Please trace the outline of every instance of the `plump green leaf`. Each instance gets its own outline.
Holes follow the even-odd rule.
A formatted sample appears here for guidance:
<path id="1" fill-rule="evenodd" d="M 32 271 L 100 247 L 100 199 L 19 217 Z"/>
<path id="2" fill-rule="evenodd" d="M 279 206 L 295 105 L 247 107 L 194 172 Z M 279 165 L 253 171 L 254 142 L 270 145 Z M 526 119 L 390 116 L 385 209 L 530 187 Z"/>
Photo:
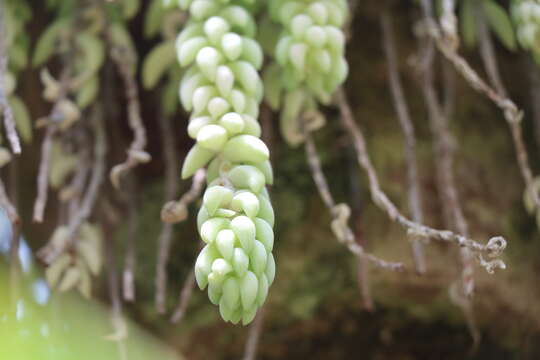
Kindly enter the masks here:
<path id="1" fill-rule="evenodd" d="M 38 66 L 42 64 L 48 60 L 50 56 L 54 53 L 55 48 L 62 31 L 68 27 L 70 22 L 68 19 L 63 18 L 55 22 L 48 27 L 42 34 L 38 40 L 37 44 L 36 44 L 32 62 L 34 66 Z"/>
<path id="2" fill-rule="evenodd" d="M 485 0 L 483 4 L 487 20 L 491 28 L 499 39 L 507 49 L 511 50 L 515 50 L 516 46 L 516 40 L 514 30 L 510 19 L 508 14 L 503 7 L 502 7 L 493 0 Z"/>
<path id="3" fill-rule="evenodd" d="M 157 83 L 168 69 L 175 63 L 176 59 L 175 45 L 173 40 L 164 42 L 154 47 L 144 60 L 142 72 L 142 76 L 143 84 L 146 89 L 153 89 Z"/>
<path id="4" fill-rule="evenodd" d="M 460 15 L 459 20 L 462 38 L 465 45 L 470 48 L 475 47 L 477 39 L 477 35 L 476 24 L 474 16 L 474 5 L 472 0 L 464 0 L 460 8 Z"/>
<path id="5" fill-rule="evenodd" d="M 19 134 L 23 141 L 27 143 L 31 142 L 32 138 L 32 126 L 30 116 L 28 110 L 26 106 L 20 98 L 16 96 L 10 96 L 8 100 L 13 112 L 15 122 L 17 130 Z"/>

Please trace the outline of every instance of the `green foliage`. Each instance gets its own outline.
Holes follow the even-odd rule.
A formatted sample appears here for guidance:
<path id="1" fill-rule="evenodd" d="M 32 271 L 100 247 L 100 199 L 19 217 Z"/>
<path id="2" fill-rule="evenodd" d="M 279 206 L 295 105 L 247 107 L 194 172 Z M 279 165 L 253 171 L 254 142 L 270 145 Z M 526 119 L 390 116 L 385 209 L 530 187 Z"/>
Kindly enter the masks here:
<path id="1" fill-rule="evenodd" d="M 508 14 L 499 4 L 492 0 L 484 0 L 483 5 L 487 20 L 491 28 L 505 47 L 510 50 L 515 50 L 516 46 L 516 42 L 513 27 Z"/>
<path id="2" fill-rule="evenodd" d="M 142 77 L 143 86 L 147 89 L 151 89 L 155 87 L 159 81 L 172 66 L 175 63 L 176 57 L 174 40 L 169 40 L 159 44 L 151 50 L 143 62 Z"/>
<path id="3" fill-rule="evenodd" d="M 473 47 L 477 44 L 478 31 L 476 21 L 476 11 L 482 11 L 485 16 L 486 22 L 488 27 L 508 50 L 514 51 L 516 48 L 516 38 L 510 17 L 506 10 L 494 0 L 481 0 L 478 2 L 475 0 L 462 0 L 460 7 L 460 31 L 465 45 L 469 47 Z"/>
<path id="4" fill-rule="evenodd" d="M 208 295 L 211 302 L 218 306 L 222 318 L 235 324 L 241 321 L 245 325 L 251 322 L 265 301 L 275 275 L 275 262 L 272 253 L 274 241 L 274 214 L 265 185 L 273 182 L 268 147 L 260 140 L 261 130 L 257 120 L 259 104 L 262 99 L 263 87 L 258 71 L 262 65 L 263 56 L 261 46 L 252 38 L 255 33 L 254 6 L 229 4 L 225 1 L 207 2 L 199 0 L 178 2 L 182 9 L 189 9 L 190 19 L 174 43 L 180 66 L 190 66 L 181 80 L 180 97 L 185 109 L 192 112 L 187 134 L 197 141 L 186 157 L 182 169 L 182 178 L 190 177 L 199 169 L 209 164 L 207 178 L 208 187 L 204 193 L 203 204 L 198 215 L 198 230 L 206 245 L 199 255 L 195 265 L 196 281 L 201 289 L 208 287 Z M 157 49 L 148 56 L 147 69 L 153 71 L 145 83 L 152 86 L 163 70 L 153 63 L 163 61 L 163 55 L 157 56 Z M 166 43 L 158 46 L 170 46 Z"/>
<path id="5" fill-rule="evenodd" d="M 466 46 L 471 48 L 475 46 L 477 41 L 476 26 L 475 18 L 474 13 L 474 0 L 465 0 L 461 2 L 460 13 L 460 23 L 461 33 L 463 41 Z"/>

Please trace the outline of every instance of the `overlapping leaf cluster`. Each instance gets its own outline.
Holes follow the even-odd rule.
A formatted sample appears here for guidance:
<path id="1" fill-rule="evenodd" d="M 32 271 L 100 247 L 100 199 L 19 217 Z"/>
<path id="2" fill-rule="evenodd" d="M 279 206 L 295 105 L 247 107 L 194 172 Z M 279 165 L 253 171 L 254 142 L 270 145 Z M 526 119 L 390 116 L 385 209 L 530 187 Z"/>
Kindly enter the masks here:
<path id="1" fill-rule="evenodd" d="M 343 83 L 348 73 L 348 66 L 344 56 L 345 38 L 342 28 L 348 15 L 348 8 L 345 0 L 270 0 L 268 4 L 270 20 L 278 25 L 278 38 L 269 40 L 269 47 L 274 61 L 265 71 L 264 79 L 266 100 L 274 110 L 281 109 L 281 130 L 284 137 L 292 146 L 304 141 L 298 117 L 302 116 L 308 127 L 312 130 L 324 125 L 324 118 L 318 110 L 318 102 L 328 104 L 336 88 Z"/>
<path id="2" fill-rule="evenodd" d="M 517 28 L 517 38 L 521 46 L 526 49 L 530 50 L 536 62 L 540 64 L 540 2 L 535 0 L 514 0 L 511 9 L 512 16 Z"/>
<path id="3" fill-rule="evenodd" d="M 208 164 L 207 180 L 208 184 L 198 216 L 198 226 L 201 237 L 206 244 L 197 259 L 195 266 L 196 281 L 201 289 L 207 286 L 210 300 L 219 307 L 224 320 L 248 325 L 253 319 L 257 310 L 264 302 L 275 275 L 275 265 L 272 253 L 274 214 L 265 185 L 273 182 L 268 147 L 260 140 L 261 129 L 257 119 L 263 94 L 263 85 L 258 73 L 263 63 L 263 51 L 255 39 L 256 23 L 253 15 L 259 4 L 251 2 L 237 1 L 184 0 L 179 2 L 180 8 L 189 11 L 189 21 L 177 38 L 175 44 L 179 62 L 182 67 L 189 67 L 180 84 L 180 99 L 184 108 L 191 113 L 187 134 L 197 141 L 186 157 L 182 171 L 182 178 L 190 177 L 200 168 Z"/>

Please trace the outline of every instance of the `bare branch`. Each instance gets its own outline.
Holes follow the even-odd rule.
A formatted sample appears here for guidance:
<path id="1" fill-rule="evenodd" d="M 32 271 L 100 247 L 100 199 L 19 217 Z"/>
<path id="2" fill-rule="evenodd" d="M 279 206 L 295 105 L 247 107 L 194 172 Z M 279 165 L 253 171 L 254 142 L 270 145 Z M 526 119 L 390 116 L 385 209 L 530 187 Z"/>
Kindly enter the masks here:
<path id="1" fill-rule="evenodd" d="M 183 318 L 187 309 L 188 304 L 192 294 L 192 292 L 195 286 L 195 277 L 194 270 L 191 270 L 186 279 L 180 293 L 179 297 L 178 304 L 170 320 L 172 323 L 176 323 L 180 322 Z"/>
<path id="2" fill-rule="evenodd" d="M 188 206 L 199 197 L 206 177 L 206 169 L 202 168 L 197 171 L 193 177 L 192 185 L 188 192 L 185 193 L 180 199 L 167 202 L 163 207 L 161 211 L 161 220 L 166 223 L 177 223 L 185 220 L 188 215 Z"/>
<path id="3" fill-rule="evenodd" d="M 104 177 L 106 164 L 105 163 L 105 157 L 107 149 L 106 138 L 101 117 L 101 111 L 95 110 L 93 116 L 93 122 L 95 130 L 94 135 L 94 164 L 90 181 L 84 197 L 78 210 L 72 217 L 68 227 L 67 240 L 62 247 L 47 246 L 43 248 L 38 252 L 38 256 L 47 264 L 52 263 L 56 257 L 62 253 L 66 248 L 72 244 L 76 237 L 80 227 L 90 216 L 95 204 Z"/>
<path id="4" fill-rule="evenodd" d="M 456 146 L 455 140 L 452 135 L 449 128 L 449 117 L 453 112 L 453 99 L 450 95 L 453 91 L 453 76 L 449 63 L 445 61 L 443 65 L 444 85 L 446 100 L 444 108 L 438 100 L 434 82 L 434 70 L 433 59 L 422 64 L 420 76 L 420 83 L 428 111 L 428 116 L 433 137 L 433 147 L 435 155 L 435 163 L 437 187 L 441 202 L 445 226 L 463 235 L 468 237 L 468 228 L 459 199 L 459 195 L 456 187 L 453 166 L 453 157 Z M 461 280 L 450 287 L 452 301 L 462 309 L 475 345 L 479 342 L 479 335 L 473 310 L 471 297 L 474 290 L 474 271 L 473 256 L 470 250 L 464 247 L 459 252 L 461 263 Z M 422 44 L 426 47 L 434 47 L 432 40 L 428 38 Z M 429 9 L 424 8 L 425 13 L 429 13 Z M 453 41 L 457 44 L 457 34 L 455 38 Z"/>
<path id="5" fill-rule="evenodd" d="M 528 73 L 530 74 L 530 100 L 532 107 L 532 116 L 534 125 L 535 133 L 535 139 L 537 148 L 540 148 L 540 68 L 536 64 L 532 58 L 527 58 Z"/>
<path id="6" fill-rule="evenodd" d="M 419 223 L 423 222 L 422 204 L 419 183 L 417 162 L 415 149 L 416 145 L 415 131 L 414 126 L 411 120 L 407 103 L 403 92 L 403 88 L 399 76 L 396 58 L 397 58 L 394 42 L 391 18 L 388 14 L 381 15 L 381 25 L 383 37 L 383 43 L 388 65 L 388 69 L 389 83 L 395 108 L 400 125 L 405 138 L 405 153 L 407 166 L 408 194 L 408 199 L 409 207 L 413 221 Z M 411 244 L 416 271 L 419 275 L 425 273 L 426 269 L 425 259 L 421 242 L 417 239 L 412 239 Z"/>
<path id="7" fill-rule="evenodd" d="M 357 159 L 360 166 L 367 174 L 369 183 L 369 187 L 372 199 L 377 206 L 386 213 L 391 220 L 408 229 L 408 235 L 424 239 L 432 239 L 444 242 L 454 243 L 461 247 L 466 247 L 470 249 L 479 256 L 479 261 L 481 265 L 485 267 L 487 271 L 491 273 L 497 268 L 505 268 L 504 264 L 500 259 L 496 259 L 486 262 L 482 256 L 486 255 L 491 258 L 499 257 L 506 247 L 506 240 L 501 237 L 495 237 L 490 239 L 487 244 L 483 245 L 465 236 L 446 230 L 437 230 L 411 220 L 402 215 L 396 207 L 382 190 L 380 186 L 377 174 L 372 164 L 367 151 L 366 144 L 363 134 L 355 121 L 351 110 L 343 90 L 341 88 L 337 94 L 337 102 L 340 109 L 342 121 L 343 125 L 352 138 L 354 146 L 357 152 Z"/>
<path id="8" fill-rule="evenodd" d="M 105 248 L 105 252 L 107 272 L 107 282 L 111 305 L 111 315 L 110 319 L 113 332 L 105 337 L 105 339 L 116 342 L 117 344 L 120 360 L 127 360 L 127 348 L 125 342 L 128 336 L 128 328 L 122 313 L 123 311 L 122 301 L 120 295 L 119 283 L 117 274 L 116 255 L 114 236 L 109 234 L 106 235 Z"/>
<path id="9" fill-rule="evenodd" d="M 521 127 L 521 122 L 523 117 L 523 113 L 516 105 L 513 101 L 504 94 L 494 89 L 484 81 L 468 63 L 457 52 L 455 47 L 441 33 L 431 15 L 431 12 L 425 12 L 424 16 L 427 34 L 433 39 L 438 49 L 464 78 L 473 89 L 489 98 L 503 113 L 506 120 L 510 128 L 518 162 L 521 174 L 528 189 L 533 189 L 534 177 L 529 162 L 528 154 L 526 148 L 523 138 Z M 534 193 L 533 195 L 536 208 L 540 208 L 540 194 Z M 430 2 L 423 0 L 422 5 Z"/>
<path id="10" fill-rule="evenodd" d="M 38 187 L 36 199 L 34 204 L 33 217 L 33 222 L 43 222 L 44 211 L 47 202 L 48 194 L 49 169 L 50 165 L 50 156 L 53 138 L 57 130 L 56 125 L 49 125 L 47 128 L 41 147 L 41 160 L 40 162 L 37 180 Z"/>
<path id="11" fill-rule="evenodd" d="M 162 115 L 159 119 L 160 128 L 161 132 L 165 166 L 165 190 L 164 199 L 166 202 L 174 199 L 179 188 L 179 179 L 178 175 L 180 171 L 174 134 L 170 118 L 166 116 Z M 173 231 L 173 225 L 170 223 L 164 223 L 159 236 L 158 245 L 158 252 L 157 256 L 155 286 L 156 286 L 155 303 L 156 309 L 158 313 L 165 313 L 166 309 L 167 281 L 167 273 L 166 269 L 168 261 Z"/>
<path id="12" fill-rule="evenodd" d="M 442 13 L 439 21 L 444 35 L 452 44 L 456 48 L 459 44 L 459 38 L 457 32 L 457 20 L 454 12 L 455 10 L 455 0 L 441 0 L 441 7 Z"/>
<path id="13" fill-rule="evenodd" d="M 350 212 L 345 204 L 336 204 L 331 194 L 325 177 L 321 167 L 320 162 L 314 142 L 310 133 L 304 126 L 305 146 L 306 154 L 312 175 L 320 195 L 322 199 L 329 211 L 332 217 L 332 229 L 340 242 L 344 243 L 351 252 L 355 255 L 363 258 L 371 262 L 378 267 L 394 271 L 403 271 L 405 266 L 401 263 L 388 262 L 364 251 L 364 248 L 356 242 L 354 234 L 347 223 Z"/>
<path id="14" fill-rule="evenodd" d="M 498 93 L 507 98 L 507 91 L 504 86 L 498 69 L 497 58 L 495 52 L 494 47 L 489 29 L 488 29 L 482 4 L 480 3 L 475 3 L 476 22 L 478 33 L 481 58 L 483 63 L 489 80 Z"/>
<path id="15" fill-rule="evenodd" d="M 134 74 L 132 69 L 135 61 L 127 49 L 112 46 L 111 36 L 107 30 L 108 41 L 111 47 L 111 56 L 116 65 L 121 76 L 125 87 L 125 94 L 128 105 L 128 115 L 129 125 L 134 133 L 134 138 L 127 152 L 128 154 L 126 161 L 113 167 L 110 173 L 110 179 L 112 183 L 116 188 L 120 188 L 120 179 L 122 175 L 141 163 L 146 163 L 150 161 L 151 157 L 145 150 L 147 140 L 146 137 L 146 130 L 141 116 L 140 103 L 138 89 Z"/>
<path id="16" fill-rule="evenodd" d="M 37 180 L 37 195 L 34 203 L 33 216 L 33 221 L 39 223 L 43 222 L 44 211 L 46 206 L 48 194 L 49 169 L 50 165 L 50 155 L 53 139 L 58 131 L 58 125 L 64 118 L 63 114 L 60 110 L 61 104 L 66 98 L 69 87 L 70 79 L 68 66 L 61 72 L 59 87 L 59 92 L 51 112 L 47 118 L 46 126 L 47 126 L 45 135 L 42 141 L 41 156 Z"/>
<path id="17" fill-rule="evenodd" d="M 247 340 L 245 346 L 243 360 L 255 360 L 256 358 L 258 346 L 263 327 L 266 314 L 266 308 L 264 305 L 258 312 L 253 322 L 250 326 Z"/>
<path id="18" fill-rule="evenodd" d="M 124 300 L 132 302 L 135 301 L 135 278 L 136 256 L 136 242 L 138 231 L 138 213 L 136 197 L 137 191 L 136 181 L 132 178 L 129 182 L 126 193 L 128 209 L 128 236 L 126 246 L 126 252 L 124 262 L 124 266 L 122 282 L 123 296 Z"/>

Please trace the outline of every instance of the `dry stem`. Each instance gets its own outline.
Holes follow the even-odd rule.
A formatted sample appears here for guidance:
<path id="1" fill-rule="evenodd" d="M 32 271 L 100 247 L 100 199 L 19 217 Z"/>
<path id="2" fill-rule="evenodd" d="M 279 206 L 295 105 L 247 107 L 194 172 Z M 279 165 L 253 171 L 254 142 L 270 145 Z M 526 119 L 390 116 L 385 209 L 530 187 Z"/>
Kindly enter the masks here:
<path id="1" fill-rule="evenodd" d="M 177 307 L 170 319 L 171 323 L 176 323 L 180 322 L 183 318 L 187 309 L 188 304 L 192 294 L 192 292 L 195 286 L 195 277 L 194 270 L 191 270 L 186 279 L 180 293 Z"/>
<path id="2" fill-rule="evenodd" d="M 148 162 L 152 159 L 145 149 L 147 140 L 146 137 L 146 130 L 142 121 L 139 96 L 137 84 L 132 69 L 133 63 L 135 61 L 126 48 L 111 47 L 111 56 L 117 67 L 125 87 L 125 94 L 128 106 L 128 117 L 129 125 L 134 134 L 134 138 L 127 152 L 128 156 L 124 162 L 113 167 L 110 173 L 110 179 L 112 183 L 116 188 L 120 188 L 120 179 L 122 175 L 139 164 Z M 111 36 L 107 30 L 109 44 L 113 44 L 110 39 Z"/>
<path id="3" fill-rule="evenodd" d="M 407 103 L 399 75 L 396 57 L 397 59 L 391 19 L 388 14 L 381 15 L 381 25 L 383 37 L 383 43 L 388 65 L 388 69 L 389 83 L 392 95 L 394 105 L 401 128 L 405 138 L 405 154 L 407 166 L 408 194 L 408 199 L 409 207 L 413 221 L 421 224 L 423 220 L 422 204 L 419 183 L 418 168 L 415 150 L 416 144 L 415 131 L 414 126 L 411 120 Z M 416 272 L 423 275 L 426 271 L 426 265 L 421 242 L 417 239 L 413 239 L 411 242 L 413 257 L 415 264 Z"/>
<path id="4" fill-rule="evenodd" d="M 432 239 L 444 242 L 454 243 L 461 247 L 466 247 L 470 249 L 479 256 L 479 262 L 490 274 L 497 268 L 505 268 L 504 262 L 499 259 L 494 259 L 488 262 L 484 259 L 483 255 L 493 258 L 499 257 L 506 247 L 506 240 L 501 237 L 495 237 L 490 239 L 486 245 L 477 242 L 465 236 L 446 230 L 438 230 L 410 220 L 400 213 L 396 207 L 381 189 L 377 174 L 372 164 L 367 151 L 366 144 L 362 131 L 357 125 L 343 90 L 339 89 L 336 99 L 340 109 L 343 126 L 347 132 L 352 138 L 353 144 L 357 153 L 357 159 L 360 166 L 367 174 L 369 183 L 369 187 L 372 199 L 377 206 L 386 213 L 391 220 L 406 228 L 408 231 L 409 236 L 425 239 Z"/>
<path id="5" fill-rule="evenodd" d="M 139 223 L 138 218 L 138 210 L 136 197 L 137 191 L 137 187 L 135 179 L 131 178 L 129 182 L 126 193 L 128 209 L 128 237 L 126 247 L 126 252 L 124 260 L 124 267 L 122 281 L 123 296 L 124 300 L 132 302 L 135 301 L 135 279 L 136 257 L 136 242 L 138 231 L 138 227 Z"/>
<path id="6" fill-rule="evenodd" d="M 255 318 L 249 329 L 248 336 L 245 346 L 243 360 L 255 360 L 256 358 L 258 346 L 264 323 L 266 312 L 266 307 L 264 306 L 259 309 Z"/>
<path id="7" fill-rule="evenodd" d="M 339 231 L 334 230 L 339 240 L 344 243 L 351 252 L 355 255 L 363 258 L 371 262 L 378 267 L 395 271 L 403 271 L 405 266 L 401 263 L 388 262 L 364 251 L 364 249 L 355 239 L 354 233 L 346 223 L 346 219 L 342 219 L 343 214 L 339 211 L 339 207 L 344 204 L 336 204 L 332 196 L 324 174 L 322 170 L 316 148 L 310 132 L 304 129 L 305 143 L 306 154 L 312 175 L 320 195 L 324 203 L 328 209 L 333 219 L 333 223 L 339 224 Z"/>
<path id="8" fill-rule="evenodd" d="M 179 188 L 179 180 L 178 173 L 180 173 L 178 156 L 177 156 L 175 139 L 170 117 L 161 115 L 159 121 L 162 139 L 165 167 L 165 192 L 164 197 L 166 202 L 174 199 Z M 166 309 L 167 281 L 167 273 L 166 269 L 168 261 L 173 231 L 173 224 L 168 223 L 164 223 L 159 236 L 158 245 L 158 252 L 157 256 L 155 286 L 156 286 L 155 303 L 156 309 L 158 313 L 165 313 Z"/>
<path id="9" fill-rule="evenodd" d="M 199 197 L 206 177 L 206 169 L 202 168 L 197 171 L 193 177 L 192 185 L 188 192 L 185 193 L 180 199 L 167 202 L 163 207 L 161 211 L 161 218 L 164 223 L 177 223 L 185 220 L 188 215 L 188 206 Z"/>
<path id="10" fill-rule="evenodd" d="M 505 119 L 509 125 L 521 174 L 527 188 L 532 190 L 534 181 L 534 177 L 530 167 L 528 155 L 522 134 L 521 123 L 523 117 L 523 113 L 510 98 L 505 95 L 500 89 L 495 90 L 481 78 L 473 68 L 457 53 L 456 49 L 451 40 L 446 39 L 439 29 L 431 14 L 425 15 L 425 22 L 427 34 L 433 39 L 438 49 L 464 78 L 473 89 L 489 98 L 503 113 Z M 536 208 L 540 208 L 540 194 L 534 192 L 533 197 Z M 489 73 L 491 67 L 486 67 Z M 493 57 L 490 57 L 489 61 L 493 61 Z"/>
<path id="11" fill-rule="evenodd" d="M 94 150 L 94 162 L 92 174 L 87 190 L 79 208 L 75 214 L 71 217 L 71 221 L 68 225 L 68 232 L 67 241 L 60 247 L 47 246 L 43 248 L 38 252 L 38 256 L 47 264 L 49 264 L 68 247 L 72 245 L 75 240 L 80 227 L 89 217 L 94 207 L 105 172 L 105 157 L 107 149 L 106 138 L 101 117 L 102 113 L 96 109 L 93 115 L 93 121 L 95 130 L 94 135 L 95 139 Z"/>

